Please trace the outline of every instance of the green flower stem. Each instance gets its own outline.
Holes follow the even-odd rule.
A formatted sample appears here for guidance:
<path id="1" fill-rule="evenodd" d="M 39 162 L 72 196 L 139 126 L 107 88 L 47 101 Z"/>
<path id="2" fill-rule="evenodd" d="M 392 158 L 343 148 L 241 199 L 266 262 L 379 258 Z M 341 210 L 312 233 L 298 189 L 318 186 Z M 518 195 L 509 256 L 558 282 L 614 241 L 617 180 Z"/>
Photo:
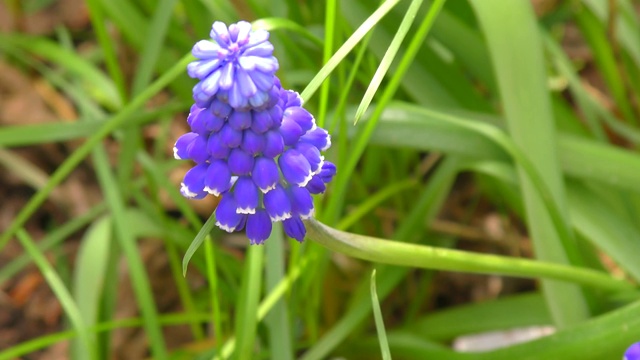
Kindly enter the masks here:
<path id="1" fill-rule="evenodd" d="M 494 255 L 478 254 L 468 252 L 386 240 L 339 231 L 329 227 L 312 218 L 305 221 L 307 229 L 307 237 L 333 251 L 354 257 L 378 263 L 440 270 L 503 275 L 527 278 L 542 278 L 560 280 L 579 284 L 607 291 L 626 291 L 636 289 L 633 285 L 600 272 L 588 269 L 550 263 Z"/>
<path id="2" fill-rule="evenodd" d="M 147 101 L 158 93 L 166 86 L 179 76 L 183 74 L 188 63 L 193 61 L 192 54 L 186 55 L 177 63 L 144 91 L 137 96 L 119 112 L 104 123 L 101 128 L 90 137 L 60 165 L 50 178 L 46 185 L 37 192 L 21 210 L 8 228 L 0 238 L 0 251 L 11 238 L 26 222 L 33 213 L 43 204 L 55 187 L 65 179 L 83 159 L 87 157 L 95 146 L 108 135 L 123 125 L 128 118 Z"/>

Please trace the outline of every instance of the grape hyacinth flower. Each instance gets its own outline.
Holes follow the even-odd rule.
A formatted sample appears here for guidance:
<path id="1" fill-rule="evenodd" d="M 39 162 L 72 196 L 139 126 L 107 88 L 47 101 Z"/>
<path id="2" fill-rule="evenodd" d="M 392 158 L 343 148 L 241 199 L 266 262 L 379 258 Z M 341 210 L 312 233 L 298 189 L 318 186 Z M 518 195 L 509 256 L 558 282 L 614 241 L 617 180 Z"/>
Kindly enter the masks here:
<path id="1" fill-rule="evenodd" d="M 624 355 L 623 360 L 640 360 L 640 342 L 634 344 L 626 350 L 625 354 Z"/>
<path id="2" fill-rule="evenodd" d="M 195 44 L 191 53 L 198 59 L 187 66 L 189 75 L 199 80 L 193 89 L 194 104 L 187 119 L 191 131 L 181 136 L 176 142 L 173 150 L 175 159 L 191 160 L 196 164 L 185 174 L 180 191 L 186 198 L 201 199 L 209 194 L 222 197 L 215 211 L 217 227 L 229 232 L 245 230 L 251 244 L 261 244 L 270 236 L 273 222 L 282 222 L 286 234 L 300 242 L 305 238 L 306 230 L 303 221 L 314 215 L 313 194 L 323 193 L 336 172 L 336 167 L 320 154 L 332 145 L 327 131 L 317 126 L 314 118 L 302 105 L 302 100 L 296 92 L 283 88 L 275 74 L 279 66 L 266 30 L 253 30 L 248 22 L 241 21 L 228 27 L 219 21 L 212 25 L 211 40 L 202 40 Z"/>

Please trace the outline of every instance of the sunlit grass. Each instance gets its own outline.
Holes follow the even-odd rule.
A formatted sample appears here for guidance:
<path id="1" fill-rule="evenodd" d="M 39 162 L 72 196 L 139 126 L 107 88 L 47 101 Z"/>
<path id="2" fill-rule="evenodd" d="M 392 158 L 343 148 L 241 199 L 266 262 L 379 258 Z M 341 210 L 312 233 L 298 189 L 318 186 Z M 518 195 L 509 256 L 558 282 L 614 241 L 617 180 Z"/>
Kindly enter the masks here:
<path id="1" fill-rule="evenodd" d="M 45 81 L 75 104 L 78 120 L 0 127 L 1 166 L 35 191 L 0 236 L 0 251 L 11 241 L 20 242 L 25 254 L 0 267 L 0 285 L 5 285 L 32 263 L 41 271 L 67 316 L 59 333 L 45 335 L 0 350 L 0 360 L 25 356 L 64 340 L 71 340 L 74 359 L 110 359 L 110 334 L 124 326 L 143 328 L 150 357 L 164 360 L 180 354 L 210 358 L 322 359 L 334 356 L 380 358 L 380 352 L 407 359 L 620 358 L 625 347 L 640 339 L 640 184 L 639 126 L 640 112 L 640 22 L 630 0 L 566 2 L 537 17 L 529 1 L 350 1 L 304 2 L 289 0 L 264 1 L 86 0 L 93 32 L 73 32 L 63 29 L 50 36 L 13 32 L 0 34 L 0 54 L 5 62 Z M 232 22 L 242 19 L 254 21 L 254 26 L 269 29 L 281 67 L 278 74 L 298 90 L 320 125 L 332 130 L 333 146 L 325 157 L 339 165 L 338 174 L 326 194 L 317 198 L 318 219 L 346 234 L 310 221 L 310 236 L 303 245 L 286 238 L 278 226 L 264 247 L 230 244 L 208 216 L 196 213 L 169 175 L 179 165 L 171 155 L 172 125 L 185 122 L 194 82 L 185 75 L 191 44 L 206 36 L 213 20 Z M 459 237 L 434 231 L 429 224 L 445 210 L 462 177 L 473 182 L 475 196 L 503 218 L 519 219 L 524 226 L 509 229 L 533 239 L 533 260 L 456 250 Z M 438 270 L 522 277 L 537 280 L 537 290 L 446 310 L 435 307 Z M 29 220 L 54 196 L 54 190 L 80 166 L 94 171 L 103 201 L 83 215 L 48 229 L 42 240 L 27 232 Z M 455 337 L 473 332 L 501 330 L 532 325 L 554 325 L 559 331 L 550 337 L 482 354 L 455 353 L 448 345 Z M 139 241 L 161 241 L 168 256 L 172 283 L 178 290 L 182 313 L 164 314 L 150 288 L 150 274 L 140 256 Z M 42 174 L 12 150 L 81 139 L 51 174 Z M 140 319 L 115 321 L 118 261 L 125 260 Z M 591 83 L 563 47 L 562 36 L 568 27 L 577 28 L 603 86 Z M 45 256 L 77 232 L 83 233 L 69 284 Z M 175 324 L 188 324 L 193 340 L 169 349 L 163 328 Z M 89 42 L 98 50 L 89 56 L 64 36 Z M 160 127 L 153 145 L 146 143 L 145 128 Z M 206 288 L 193 288 L 184 273 L 201 278 Z M 461 223 L 486 215 L 470 207 Z M 117 143 L 118 156 L 106 153 L 106 140 Z M 135 54 L 133 67 L 123 65 L 124 54 Z M 419 283 L 419 297 L 407 295 Z M 167 211 L 167 200 L 174 204 L 176 211 Z"/>

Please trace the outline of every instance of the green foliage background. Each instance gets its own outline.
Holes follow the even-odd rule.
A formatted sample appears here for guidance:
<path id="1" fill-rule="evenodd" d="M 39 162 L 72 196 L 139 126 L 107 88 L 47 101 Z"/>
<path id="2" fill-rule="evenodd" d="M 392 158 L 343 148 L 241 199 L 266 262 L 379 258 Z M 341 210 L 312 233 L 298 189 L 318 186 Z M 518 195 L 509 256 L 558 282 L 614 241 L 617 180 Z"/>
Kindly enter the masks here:
<path id="1" fill-rule="evenodd" d="M 273 359 L 378 358 L 426 359 L 591 359 L 620 358 L 625 348 L 640 338 L 640 154 L 640 24 L 637 1 L 574 0 L 555 3 L 551 10 L 537 16 L 529 0 L 385 0 L 302 1 L 290 0 L 86 0 L 93 30 L 79 35 L 61 27 L 53 37 L 0 33 L 0 52 L 5 59 L 37 73 L 72 100 L 82 118 L 76 122 L 0 127 L 0 149 L 5 168 L 28 182 L 31 166 L 12 155 L 11 148 L 82 139 L 82 143 L 47 179 L 0 237 L 0 250 L 10 241 L 20 241 L 26 253 L 0 269 L 0 282 L 6 282 L 31 263 L 37 264 L 65 311 L 68 329 L 0 350 L 0 359 L 16 359 L 66 339 L 72 341 L 71 354 L 78 359 L 109 359 L 111 330 L 126 327 L 143 327 L 153 359 L 269 358 Z M 215 241 L 223 235 L 198 216 L 166 175 L 178 165 L 166 147 L 171 121 L 190 107 L 192 80 L 185 76 L 191 45 L 207 35 L 214 19 L 230 23 L 242 19 L 269 30 L 281 65 L 278 75 L 287 87 L 299 90 L 319 125 L 331 130 L 334 145 L 326 156 L 338 165 L 339 173 L 326 194 L 316 199 L 318 221 L 309 221 L 309 240 L 301 245 L 284 237 L 278 227 L 264 247 L 248 247 L 241 260 Z M 456 239 L 430 231 L 430 226 L 461 173 L 473 175 L 480 196 L 490 199 L 495 207 L 522 219 L 532 240 L 536 259 L 527 260 L 452 250 Z M 538 291 L 436 312 L 425 312 L 420 305 L 429 302 L 434 270 L 497 274 L 539 279 Z M 23 226 L 65 178 L 80 164 L 91 164 L 105 200 L 82 216 L 50 230 L 36 242 Z M 159 314 L 137 244 L 143 238 L 164 244 L 184 312 Z M 559 331 L 545 338 L 484 353 L 455 353 L 448 344 L 461 334 L 546 324 L 553 324 Z M 370 261 L 364 266 L 377 268 L 373 278 L 368 270 L 354 275 L 352 295 L 339 304 L 338 318 L 327 322 L 322 293 L 336 271 L 332 255 L 337 252 Z M 580 66 L 563 49 L 561 40 L 568 26 L 576 26 L 590 50 L 611 105 L 607 107 L 580 76 Z M 118 259 L 126 260 L 141 318 L 113 320 Z M 425 268 L 418 297 L 406 300 L 407 311 L 386 330 L 383 319 L 391 316 L 380 301 L 399 291 L 413 268 Z M 85 231 L 71 278 L 66 280 L 44 255 L 77 231 Z M 181 348 L 167 350 L 162 327 L 189 323 L 194 341 Z M 189 289 L 180 260 L 186 254 L 184 265 L 208 279 L 206 290 Z M 383 205 L 398 217 L 390 237 L 372 211 Z M 91 56 L 77 52 L 74 36 L 90 36 L 98 46 Z M 108 136 L 120 143 L 117 167 L 111 164 L 103 143 Z M 119 55 L 127 49 L 137 56 L 132 78 L 121 67 Z M 158 123 L 162 131 L 153 144 L 143 144 L 142 127 Z M 179 217 L 167 213 L 158 194 L 166 191 L 180 210 Z M 601 260 L 604 253 L 625 275 L 615 278 Z M 146 105 L 159 92 L 170 94 L 170 100 L 159 107 Z M 38 1 L 6 1 L 12 7 L 38 8 Z M 436 164 L 425 172 L 419 169 L 426 163 Z"/>

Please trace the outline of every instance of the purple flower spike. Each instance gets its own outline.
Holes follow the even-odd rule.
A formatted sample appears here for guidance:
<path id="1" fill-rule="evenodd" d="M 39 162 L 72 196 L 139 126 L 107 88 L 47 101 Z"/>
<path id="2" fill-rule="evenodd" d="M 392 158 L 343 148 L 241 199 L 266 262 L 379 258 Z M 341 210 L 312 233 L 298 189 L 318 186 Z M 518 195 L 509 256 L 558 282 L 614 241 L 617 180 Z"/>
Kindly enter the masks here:
<path id="1" fill-rule="evenodd" d="M 623 360 L 640 360 L 640 342 L 639 342 L 630 346 L 625 352 Z"/>
<path id="2" fill-rule="evenodd" d="M 310 144 L 301 142 L 296 145 L 295 149 L 299 151 L 307 160 L 309 163 L 311 168 L 311 172 L 315 174 L 320 172 L 324 162 L 324 158 L 325 157 L 321 156 L 319 149 L 314 146 Z"/>
<path id="3" fill-rule="evenodd" d="M 293 214 L 300 216 L 303 219 L 307 219 L 314 215 L 314 206 L 312 197 L 310 193 L 307 189 L 300 187 L 294 186 L 290 186 L 287 190 L 292 207 Z"/>
<path id="4" fill-rule="evenodd" d="M 324 183 L 326 183 L 330 182 L 333 178 L 337 171 L 336 166 L 332 163 L 328 161 L 325 161 L 322 166 L 322 168 L 319 174 L 320 177 Z"/>
<path id="5" fill-rule="evenodd" d="M 306 234 L 306 229 L 302 220 L 298 217 L 292 217 L 283 221 L 283 225 L 285 233 L 290 237 L 295 239 L 299 242 L 303 241 Z"/>
<path id="6" fill-rule="evenodd" d="M 293 121 L 303 130 L 301 135 L 312 129 L 315 124 L 315 121 L 312 115 L 305 109 L 301 107 L 290 107 L 284 110 L 284 115 L 283 122 Z"/>
<path id="7" fill-rule="evenodd" d="M 212 112 L 207 110 L 205 111 L 201 111 L 195 116 L 190 124 L 192 131 L 200 134 L 205 135 L 212 132 L 216 132 L 221 129 L 224 124 L 224 119 L 213 115 Z"/>
<path id="8" fill-rule="evenodd" d="M 251 127 L 252 121 L 251 111 L 233 111 L 229 117 L 228 122 L 231 127 L 236 130 L 242 130 L 247 129 Z"/>
<path id="9" fill-rule="evenodd" d="M 228 232 L 232 232 L 240 228 L 243 221 L 243 218 L 247 215 L 241 214 L 236 213 L 237 204 L 235 199 L 231 193 L 226 193 L 222 198 L 219 203 L 215 211 L 216 219 L 216 224 L 219 228 Z"/>
<path id="10" fill-rule="evenodd" d="M 223 22 L 217 21 L 212 25 L 212 29 L 210 33 L 210 37 L 220 44 L 224 44 L 225 46 L 229 45 L 231 41 L 229 32 L 227 26 Z"/>
<path id="11" fill-rule="evenodd" d="M 207 145 L 207 151 L 213 159 L 225 159 L 229 156 L 230 148 L 223 144 L 220 133 L 216 133 L 211 135 L 208 140 Z"/>
<path id="12" fill-rule="evenodd" d="M 305 188 L 312 194 L 321 194 L 325 192 L 326 190 L 326 186 L 325 184 L 322 180 L 319 175 L 315 175 L 308 183 Z"/>
<path id="13" fill-rule="evenodd" d="M 204 108 L 199 107 L 195 104 L 191 106 L 189 116 L 188 114 L 187 121 L 187 122 L 190 127 L 192 123 L 195 118 Z"/>
<path id="14" fill-rule="evenodd" d="M 325 160 L 319 173 L 314 175 L 307 185 L 306 188 L 310 193 L 315 194 L 319 194 L 323 193 L 326 189 L 326 183 L 330 182 L 336 173 L 336 166 L 332 163 Z"/>
<path id="15" fill-rule="evenodd" d="M 199 103 L 203 103 L 212 98 L 222 91 L 228 92 L 220 98 L 226 99 L 233 108 L 246 107 L 251 99 L 252 105 L 256 107 L 261 106 L 269 99 L 268 93 L 274 84 L 275 73 L 279 66 L 276 58 L 272 56 L 273 52 L 273 45 L 268 41 L 269 33 L 263 30 L 252 31 L 250 22 L 241 21 L 228 27 L 219 21 L 213 24 L 210 36 L 213 41 L 205 40 L 200 41 L 192 48 L 192 54 L 198 59 L 188 65 L 187 71 L 190 76 L 201 81 L 194 89 L 194 97 Z"/>
<path id="16" fill-rule="evenodd" d="M 227 118 L 231 113 L 233 110 L 233 108 L 227 104 L 217 99 L 214 99 L 211 103 L 210 107 L 209 108 L 214 115 L 223 119 Z"/>
<path id="17" fill-rule="evenodd" d="M 312 144 L 321 151 L 327 150 L 331 145 L 331 141 L 328 132 L 324 129 L 317 127 L 304 134 L 300 139 L 300 141 Z"/>
<path id="18" fill-rule="evenodd" d="M 298 151 L 293 149 L 289 149 L 280 156 L 278 160 L 279 165 L 285 179 L 288 183 L 303 187 L 310 181 L 313 175 L 310 165 L 305 156 Z"/>
<path id="19" fill-rule="evenodd" d="M 281 221 L 287 219 L 291 217 L 291 204 L 284 189 L 279 183 L 274 189 L 266 193 L 263 200 L 264 206 L 272 221 Z"/>
<path id="20" fill-rule="evenodd" d="M 237 79 L 238 85 L 241 95 L 245 97 L 245 98 L 249 98 L 257 94 L 258 90 L 257 86 L 247 72 L 241 66 L 237 71 Z"/>
<path id="21" fill-rule="evenodd" d="M 241 146 L 243 150 L 253 155 L 257 155 L 263 151 L 266 145 L 266 140 L 264 136 L 257 134 L 253 131 L 248 129 L 243 132 L 243 140 Z"/>
<path id="22" fill-rule="evenodd" d="M 199 135 L 195 133 L 191 132 L 190 133 L 186 133 L 181 136 L 176 142 L 173 149 L 175 159 L 182 160 L 189 159 L 188 150 L 190 146 L 195 139 Z"/>
<path id="23" fill-rule="evenodd" d="M 199 198 L 203 193 L 206 194 L 204 190 L 205 185 L 204 182 L 205 177 L 208 166 L 208 164 L 199 164 L 189 170 L 185 175 L 182 183 L 181 190 L 182 195 L 188 198 Z"/>
<path id="24" fill-rule="evenodd" d="M 197 163 L 203 163 L 208 159 L 209 155 L 207 151 L 207 139 L 200 135 L 195 137 L 187 149 L 188 158 L 192 160 Z"/>
<path id="25" fill-rule="evenodd" d="M 265 209 L 257 209 L 255 213 L 248 215 L 247 219 L 246 228 L 246 234 L 249 239 L 251 244 L 262 244 L 270 236 L 272 229 L 272 223 L 270 218 Z"/>
<path id="26" fill-rule="evenodd" d="M 250 173 L 253 168 L 254 164 L 254 159 L 252 155 L 242 150 L 242 149 L 237 148 L 231 150 L 228 160 L 230 171 L 235 175 L 246 175 Z"/>
<path id="27" fill-rule="evenodd" d="M 229 148 L 234 148 L 240 146 L 242 139 L 242 131 L 234 129 L 227 123 L 220 131 L 220 140 L 222 144 Z"/>
<path id="28" fill-rule="evenodd" d="M 258 157 L 255 161 L 254 167 L 252 173 L 252 177 L 254 182 L 263 193 L 266 193 L 275 188 L 280 176 L 279 174 L 278 167 L 274 159 L 266 157 Z"/>
<path id="29" fill-rule="evenodd" d="M 275 131 L 270 131 L 265 134 L 265 141 L 266 139 L 265 147 L 263 151 L 263 155 L 270 157 L 275 157 L 283 153 L 285 147 L 283 139 L 279 132 Z"/>
<path id="30" fill-rule="evenodd" d="M 294 146 L 305 132 L 302 129 L 293 119 L 289 118 L 284 118 L 280 126 L 279 131 L 284 141 L 284 144 L 288 146 Z"/>
<path id="31" fill-rule="evenodd" d="M 215 160 L 209 165 L 204 182 L 204 190 L 212 195 L 217 196 L 229 190 L 231 186 L 231 172 L 226 162 L 222 160 Z"/>
<path id="32" fill-rule="evenodd" d="M 283 117 L 283 112 L 282 108 L 278 105 L 275 105 L 268 111 L 274 125 L 275 126 L 279 127 L 281 125 Z"/>
<path id="33" fill-rule="evenodd" d="M 195 105 L 201 108 L 205 108 L 209 106 L 210 105 L 212 101 L 212 97 L 208 95 L 202 90 L 203 83 L 201 82 L 195 85 L 193 89 L 193 98 L 195 102 Z"/>
<path id="34" fill-rule="evenodd" d="M 300 96 L 297 92 L 290 90 L 286 90 L 283 94 L 283 98 L 285 105 L 285 107 L 289 108 L 290 107 L 301 107 L 302 105 L 302 100 Z"/>
<path id="35" fill-rule="evenodd" d="M 177 139 L 173 149 L 175 159 L 190 159 L 197 164 L 185 174 L 181 189 L 185 197 L 199 199 L 209 194 L 222 197 L 215 213 L 218 227 L 229 232 L 245 229 L 251 244 L 261 244 L 271 235 L 273 222 L 283 221 L 286 234 L 302 242 L 306 232 L 303 220 L 313 216 L 314 208 L 312 194 L 323 193 L 336 172 L 336 166 L 325 160 L 321 153 L 332 144 L 326 130 L 317 127 L 313 115 L 302 107 L 303 100 L 297 92 L 284 88 L 274 73 L 280 68 L 266 30 L 253 30 L 251 24 L 244 20 L 228 26 L 221 22 L 214 22 L 210 34 L 211 39 L 197 42 L 191 52 L 197 59 L 187 66 L 188 74 L 199 81 L 193 88 L 194 103 L 187 118 L 191 131 Z"/>
<path id="36" fill-rule="evenodd" d="M 269 112 L 265 111 L 253 111 L 252 121 L 251 128 L 254 132 L 261 134 L 267 132 L 272 126 L 274 122 L 271 117 Z"/>
<path id="37" fill-rule="evenodd" d="M 233 189 L 237 205 L 236 212 L 242 214 L 254 214 L 259 204 L 259 193 L 258 189 L 250 177 L 242 176 L 237 180 Z"/>

